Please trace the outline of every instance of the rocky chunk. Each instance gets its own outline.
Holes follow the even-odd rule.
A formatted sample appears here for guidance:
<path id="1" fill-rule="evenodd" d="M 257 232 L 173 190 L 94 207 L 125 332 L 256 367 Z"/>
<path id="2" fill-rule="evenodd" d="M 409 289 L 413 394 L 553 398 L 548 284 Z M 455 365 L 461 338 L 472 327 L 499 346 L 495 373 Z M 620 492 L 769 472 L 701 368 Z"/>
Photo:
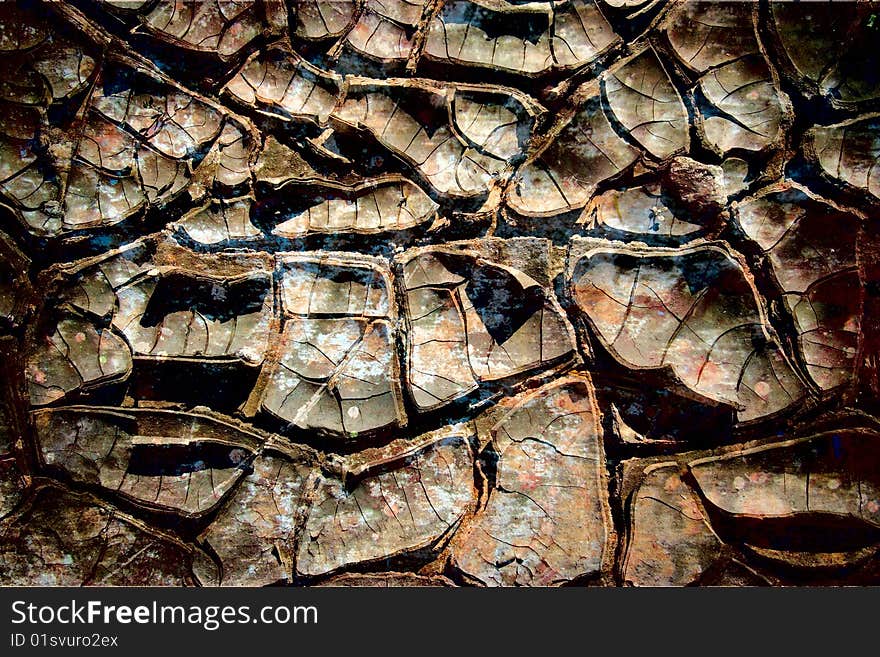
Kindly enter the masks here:
<path id="1" fill-rule="evenodd" d="M 810 375 L 819 386 L 826 389 L 848 383 L 852 378 L 860 343 L 864 288 L 857 262 L 857 247 L 862 228 L 862 219 L 814 195 L 806 189 L 793 183 L 786 183 L 760 191 L 755 197 L 740 204 L 738 210 L 739 224 L 748 237 L 756 241 L 768 260 L 794 323 L 801 352 Z"/>
<path id="2" fill-rule="evenodd" d="M 870 448 L 877 436 L 866 429 L 850 429 L 779 442 L 730 448 L 721 454 L 683 455 L 677 461 L 654 463 L 624 462 L 624 477 L 631 509 L 627 546 L 622 575 L 627 584 L 647 586 L 718 585 L 766 585 L 766 566 L 783 567 L 787 572 L 808 578 L 859 566 L 875 555 L 878 549 L 876 463 Z"/>
<path id="3" fill-rule="evenodd" d="M 149 508 L 189 516 L 199 516 L 215 508 L 242 477 L 260 438 L 230 424 L 199 414 L 157 410 L 70 407 L 59 409 L 36 411 L 33 416 L 40 459 L 43 465 L 53 470 L 57 469 L 77 483 L 104 488 Z"/>
<path id="4" fill-rule="evenodd" d="M 0 526 L 0 580 L 6 586 L 182 586 L 193 582 L 190 571 L 191 555 L 187 548 L 170 538 L 148 531 L 140 524 L 87 495 L 70 493 L 54 486 L 46 486 L 37 490 L 25 509 L 4 521 Z"/>
<path id="5" fill-rule="evenodd" d="M 578 222 L 624 240 L 639 239 L 647 242 L 653 238 L 668 241 L 682 241 L 717 229 L 722 218 L 726 218 L 726 195 L 723 188 L 723 171 L 719 166 L 703 164 L 689 158 L 679 157 L 672 159 L 666 167 L 641 185 L 611 190 L 594 198 L 587 207 Z"/>
<path id="6" fill-rule="evenodd" d="M 286 255 L 279 261 L 280 300 L 284 316 L 282 332 L 273 364 L 260 400 L 262 410 L 296 427 L 350 437 L 406 424 L 399 384 L 399 368 L 395 351 L 396 314 L 389 273 L 381 261 L 330 254 Z"/>
<path id="7" fill-rule="evenodd" d="M 691 220 L 706 225 L 727 218 L 726 207 L 733 176 L 740 173 L 735 163 L 731 164 L 726 161 L 722 164 L 729 166 L 729 170 L 723 166 L 708 165 L 688 157 L 680 156 L 671 159 L 661 170 L 660 179 L 667 197 L 671 202 L 680 207 L 681 211 L 690 215 Z"/>
<path id="8" fill-rule="evenodd" d="M 88 87 L 97 70 L 97 54 L 92 46 L 74 32 L 53 29 L 53 25 L 21 3 L 4 3 L 0 16 L 0 24 L 4 24 L 4 37 L 0 49 L 5 65 L 0 77 L 3 82 L 3 100 L 18 105 L 17 112 L 11 107 L 4 108 L 13 110 L 11 117 L 24 118 L 21 113 L 27 107 L 36 107 L 48 102 L 63 101 L 78 94 Z"/>
<path id="9" fill-rule="evenodd" d="M 471 432 L 467 426 L 454 425 L 438 432 L 434 442 L 421 451 L 398 462 L 384 462 L 354 481 L 344 481 L 337 478 L 321 476 L 315 495 L 315 502 L 308 515 L 297 555 L 296 571 L 305 576 L 317 576 L 356 564 L 373 562 L 411 553 L 434 551 L 454 529 L 472 504 L 474 495 L 473 457 L 469 443 Z"/>
<path id="10" fill-rule="evenodd" d="M 456 537 L 452 549 L 454 564 L 465 575 L 485 585 L 508 586 L 543 586 L 566 583 L 579 578 L 597 578 L 613 553 L 613 529 L 608 502 L 599 413 L 590 379 L 570 375 L 511 402 L 511 408 L 491 430 L 491 451 L 497 460 L 494 485 L 485 508 L 478 512 L 467 534 Z"/>
<path id="11" fill-rule="evenodd" d="M 407 251 L 397 261 L 404 290 L 404 308 L 406 325 L 407 383 L 417 410 L 431 410 L 466 395 L 482 384 L 552 367 L 573 355 L 574 341 L 562 310 L 542 285 L 520 270 L 482 257 L 475 251 L 431 247 Z"/>
<path id="12" fill-rule="evenodd" d="M 735 407 L 739 421 L 755 420 L 784 410 L 805 395 L 805 388 L 770 331 L 756 292 L 739 263 L 717 246 L 705 246 L 681 250 L 615 248 L 576 239 L 572 244 L 568 272 L 572 297 L 601 342 L 621 364 L 634 369 L 669 368 L 685 386 L 705 397 Z"/>

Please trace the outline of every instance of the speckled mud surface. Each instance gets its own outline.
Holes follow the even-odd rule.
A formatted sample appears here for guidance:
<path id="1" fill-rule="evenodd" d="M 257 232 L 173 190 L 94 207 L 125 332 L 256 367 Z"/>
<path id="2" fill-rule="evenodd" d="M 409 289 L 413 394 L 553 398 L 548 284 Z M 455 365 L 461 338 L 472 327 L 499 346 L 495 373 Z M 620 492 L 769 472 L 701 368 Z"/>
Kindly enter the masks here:
<path id="1" fill-rule="evenodd" d="M 128 1 L 0 2 L 0 584 L 438 586 L 879 584 L 880 552 L 880 3 L 607 1 L 381 0 Z"/>

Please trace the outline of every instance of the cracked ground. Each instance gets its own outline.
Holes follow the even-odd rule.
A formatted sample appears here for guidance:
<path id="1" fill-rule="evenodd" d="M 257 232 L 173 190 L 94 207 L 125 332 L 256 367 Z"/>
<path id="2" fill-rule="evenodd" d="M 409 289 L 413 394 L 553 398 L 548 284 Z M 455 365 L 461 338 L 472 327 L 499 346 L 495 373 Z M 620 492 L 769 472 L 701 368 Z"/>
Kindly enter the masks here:
<path id="1" fill-rule="evenodd" d="M 700 2 L 667 0 L 255 0 L 0 2 L 0 585 L 666 586 L 880 585 L 880 3 Z"/>

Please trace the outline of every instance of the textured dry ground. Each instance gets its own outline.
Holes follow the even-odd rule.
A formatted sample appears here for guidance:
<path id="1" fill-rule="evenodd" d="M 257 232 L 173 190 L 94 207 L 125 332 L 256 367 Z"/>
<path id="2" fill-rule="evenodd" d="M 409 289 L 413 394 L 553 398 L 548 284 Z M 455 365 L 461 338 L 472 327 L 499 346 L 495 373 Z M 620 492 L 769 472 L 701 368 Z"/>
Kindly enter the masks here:
<path id="1" fill-rule="evenodd" d="M 0 4 L 0 363 L 0 584 L 61 584 L 626 585 L 880 583 L 880 441 L 878 365 L 880 301 L 880 6 L 876 3 L 684 3 L 660 0 L 535 1 L 392 0 L 126 1 Z"/>

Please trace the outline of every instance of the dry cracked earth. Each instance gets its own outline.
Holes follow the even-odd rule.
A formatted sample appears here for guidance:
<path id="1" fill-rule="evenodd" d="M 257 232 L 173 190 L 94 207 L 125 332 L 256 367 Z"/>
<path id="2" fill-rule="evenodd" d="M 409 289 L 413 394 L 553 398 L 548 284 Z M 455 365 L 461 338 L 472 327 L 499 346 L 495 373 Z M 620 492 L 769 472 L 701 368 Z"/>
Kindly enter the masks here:
<path id="1" fill-rule="evenodd" d="M 0 3 L 0 565 L 0 583 L 19 585 L 262 585 L 433 586 L 880 584 L 880 161 L 880 3 L 681 2 L 658 0 L 376 0 L 130 1 Z"/>

